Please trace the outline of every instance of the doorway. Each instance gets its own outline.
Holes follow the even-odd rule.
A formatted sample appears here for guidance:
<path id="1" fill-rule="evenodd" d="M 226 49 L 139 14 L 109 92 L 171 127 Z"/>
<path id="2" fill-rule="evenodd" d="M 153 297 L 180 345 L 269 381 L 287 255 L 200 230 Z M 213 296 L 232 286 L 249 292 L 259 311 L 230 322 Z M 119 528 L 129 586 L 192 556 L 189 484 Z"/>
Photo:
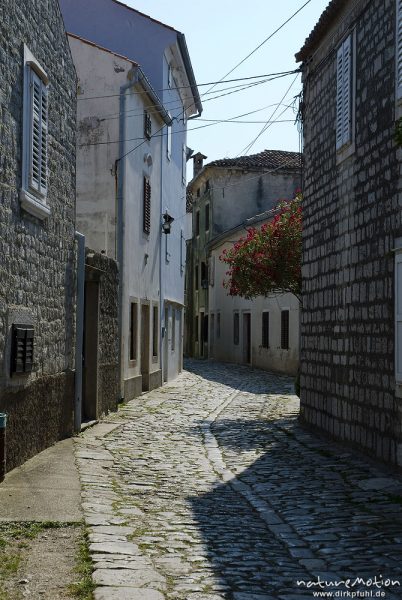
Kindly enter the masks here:
<path id="1" fill-rule="evenodd" d="M 147 304 L 142 304 L 141 307 L 141 364 L 142 386 L 142 391 L 149 391 L 150 359 L 150 306 Z"/>
<path id="2" fill-rule="evenodd" d="M 251 364 L 251 313 L 243 313 L 243 362 L 246 364 Z"/>
<path id="3" fill-rule="evenodd" d="M 98 419 L 98 375 L 99 319 L 99 281 L 92 281 L 90 280 L 85 282 L 84 303 L 84 324 L 83 347 L 83 383 L 82 422 Z"/>

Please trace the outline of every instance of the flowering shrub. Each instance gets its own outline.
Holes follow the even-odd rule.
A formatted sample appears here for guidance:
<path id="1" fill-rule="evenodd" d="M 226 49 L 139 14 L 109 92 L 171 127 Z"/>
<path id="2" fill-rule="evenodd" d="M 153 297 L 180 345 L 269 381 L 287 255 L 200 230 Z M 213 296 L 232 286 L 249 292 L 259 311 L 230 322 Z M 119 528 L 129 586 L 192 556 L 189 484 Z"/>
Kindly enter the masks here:
<path id="1" fill-rule="evenodd" d="M 230 250 L 224 250 L 219 259 L 228 265 L 230 269 L 226 272 L 227 278 L 223 284 L 229 291 L 229 295 L 240 296 L 250 299 L 260 295 L 267 296 L 273 293 L 284 292 L 291 292 L 300 299 L 301 289 L 301 244 L 302 222 L 301 197 L 299 193 L 293 200 L 282 202 L 278 205 L 276 214 L 271 221 L 258 228 L 251 228 L 247 230 L 247 236 L 238 240 Z"/>

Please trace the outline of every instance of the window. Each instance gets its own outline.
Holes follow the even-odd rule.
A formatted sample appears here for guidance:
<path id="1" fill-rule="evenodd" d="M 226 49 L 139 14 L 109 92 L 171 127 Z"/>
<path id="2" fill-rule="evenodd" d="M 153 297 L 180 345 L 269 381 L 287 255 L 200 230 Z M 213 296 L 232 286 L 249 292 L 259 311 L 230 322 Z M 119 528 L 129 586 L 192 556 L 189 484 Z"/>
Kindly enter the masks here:
<path id="1" fill-rule="evenodd" d="M 200 212 L 201 211 L 197 210 L 195 216 L 195 230 L 196 236 L 199 236 L 200 232 Z"/>
<path id="2" fill-rule="evenodd" d="M 144 114 L 144 137 L 149 140 L 150 140 L 152 133 L 152 123 L 150 114 L 145 109 Z"/>
<path id="3" fill-rule="evenodd" d="M 215 272 L 215 256 L 211 256 L 209 259 L 209 266 L 208 270 L 209 278 L 209 285 L 214 286 Z"/>
<path id="4" fill-rule="evenodd" d="M 151 214 L 151 187 L 150 182 L 148 177 L 144 177 L 143 180 L 143 230 L 146 234 L 150 234 Z"/>
<path id="5" fill-rule="evenodd" d="M 197 315 L 195 318 L 195 327 L 194 336 L 195 342 L 198 342 L 199 340 L 199 318 Z"/>
<path id="6" fill-rule="evenodd" d="M 210 188 L 210 181 L 208 178 L 205 183 L 205 189 L 207 192 Z"/>
<path id="7" fill-rule="evenodd" d="M 281 349 L 289 349 L 289 310 L 282 310 L 281 313 Z"/>
<path id="8" fill-rule="evenodd" d="M 269 348 L 269 312 L 263 312 L 262 315 L 262 347 L 265 348 Z"/>
<path id="9" fill-rule="evenodd" d="M 167 157 L 170 161 L 171 157 L 172 149 L 172 125 L 169 126 L 168 125 L 166 129 L 167 133 Z M 171 117 L 170 113 L 169 112 L 169 117 Z"/>
<path id="10" fill-rule="evenodd" d="M 171 344 L 171 350 L 174 351 L 175 351 L 176 334 L 176 311 L 173 307 L 172 312 L 172 325 Z"/>
<path id="11" fill-rule="evenodd" d="M 340 46 L 337 53 L 337 87 L 336 110 L 336 148 L 339 149 L 345 145 L 351 143 L 352 139 L 352 73 L 353 69 L 352 56 L 352 35 L 349 35 Z"/>
<path id="12" fill-rule="evenodd" d="M 205 262 L 201 262 L 201 286 L 203 289 L 207 289 L 208 287 L 208 271 L 207 266 Z"/>
<path id="13" fill-rule="evenodd" d="M 168 68 L 168 73 L 167 77 L 168 81 L 168 87 L 171 88 L 173 87 L 173 71 L 171 66 L 169 63 Z"/>
<path id="14" fill-rule="evenodd" d="M 158 306 L 153 306 L 153 345 L 152 343 L 153 351 L 153 357 L 157 357 L 158 355 L 158 344 L 159 338 L 158 333 L 159 327 L 159 323 Z"/>
<path id="15" fill-rule="evenodd" d="M 216 332 L 216 336 L 218 340 L 220 338 L 221 328 L 221 314 L 219 313 L 217 313 L 217 317 Z"/>
<path id="16" fill-rule="evenodd" d="M 46 218 L 50 214 L 50 210 L 46 203 L 48 184 L 47 164 L 48 160 L 48 80 L 45 72 L 30 52 L 27 47 L 24 47 L 24 87 L 23 110 L 23 148 L 21 206 L 27 211 L 42 219 Z"/>
<path id="17" fill-rule="evenodd" d="M 210 207 L 209 203 L 205 205 L 205 230 L 208 231 L 210 226 Z"/>
<path id="18" fill-rule="evenodd" d="M 233 341 L 234 345 L 239 345 L 239 313 L 235 312 L 233 316 Z"/>
<path id="19" fill-rule="evenodd" d="M 400 252 L 395 255 L 395 374 L 396 382 L 402 384 L 402 252 Z"/>
<path id="20" fill-rule="evenodd" d="M 195 290 L 199 290 L 199 267 L 197 264 L 195 267 Z"/>
<path id="21" fill-rule="evenodd" d="M 129 360 L 133 361 L 137 360 L 137 341 L 138 319 L 138 313 L 137 306 L 138 306 L 136 302 L 131 302 L 130 305 L 129 333 Z"/>
<path id="22" fill-rule="evenodd" d="M 396 55 L 396 79 L 397 95 L 398 99 L 402 98 L 402 0 L 396 0 L 397 4 L 397 23 L 396 36 L 397 40 Z"/>

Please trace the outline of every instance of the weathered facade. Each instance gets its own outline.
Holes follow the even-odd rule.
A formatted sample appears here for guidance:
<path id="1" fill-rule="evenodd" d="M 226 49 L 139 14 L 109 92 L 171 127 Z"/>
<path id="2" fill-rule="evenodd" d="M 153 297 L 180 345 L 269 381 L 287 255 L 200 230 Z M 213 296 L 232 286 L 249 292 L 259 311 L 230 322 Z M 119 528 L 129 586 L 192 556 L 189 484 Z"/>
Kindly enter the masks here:
<path id="1" fill-rule="evenodd" d="M 296 58 L 303 62 L 305 171 L 303 217 L 303 304 L 301 328 L 301 417 L 303 421 L 390 463 L 402 465 L 402 403 L 400 382 L 398 378 L 398 330 L 396 310 L 400 302 L 394 250 L 401 248 L 400 153 L 394 141 L 395 120 L 400 113 L 400 71 L 397 64 L 401 49 L 396 27 L 402 17 L 396 13 L 399 3 L 394 0 L 351 1 L 332 0 Z"/>
<path id="2" fill-rule="evenodd" d="M 266 150 L 258 154 L 231 159 L 216 160 L 204 166 L 203 161 L 206 157 L 199 153 L 194 156 L 194 176 L 188 187 L 188 193 L 191 197 L 192 225 L 192 236 L 187 243 L 187 263 L 186 286 L 187 294 L 186 317 L 186 353 L 192 357 L 207 358 L 210 333 L 209 299 L 211 266 L 210 247 L 214 240 L 226 232 L 243 225 L 246 220 L 275 207 L 280 200 L 292 198 L 301 184 L 301 158 L 299 153 L 291 152 Z"/>
<path id="3" fill-rule="evenodd" d="M 75 320 L 75 138 L 76 76 L 57 0 L 33 0 L 28 4 L 22 0 L 2 0 L 0 7 L 0 161 L 0 245 L 1 288 L 0 293 L 0 412 L 7 413 L 7 470 L 11 469 L 56 441 L 71 434 L 73 429 Z"/>
<path id="4" fill-rule="evenodd" d="M 202 107 L 183 34 L 119 2 L 112 0 L 89 0 L 84 3 L 77 0 L 60 0 L 79 80 L 78 125 L 77 218 L 79 230 L 85 234 L 88 246 L 118 261 L 120 276 L 120 311 L 119 334 L 120 380 L 121 398 L 128 400 L 177 376 L 182 367 L 183 344 L 185 248 L 184 228 L 187 150 L 186 141 L 186 120 L 201 113 Z M 167 234 L 163 225 L 170 230 Z"/>

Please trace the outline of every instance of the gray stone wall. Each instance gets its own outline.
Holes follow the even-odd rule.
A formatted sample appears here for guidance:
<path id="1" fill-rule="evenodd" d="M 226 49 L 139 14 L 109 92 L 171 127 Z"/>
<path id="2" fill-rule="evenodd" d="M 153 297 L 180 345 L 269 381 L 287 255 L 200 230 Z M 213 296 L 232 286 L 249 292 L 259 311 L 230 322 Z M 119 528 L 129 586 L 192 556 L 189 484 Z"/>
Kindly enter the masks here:
<path id="1" fill-rule="evenodd" d="M 398 445 L 401 441 L 401 402 L 395 395 L 394 350 L 394 304 L 393 285 L 394 257 L 392 251 L 394 239 L 401 234 L 400 208 L 398 204 L 398 161 L 393 136 L 395 125 L 395 1 L 374 0 L 354 5 L 348 2 L 344 13 L 354 9 L 335 31 L 322 40 L 311 62 L 304 66 L 304 128 L 305 144 L 303 262 L 303 302 L 301 330 L 301 419 L 388 462 L 397 463 Z M 343 156 L 336 152 L 335 128 L 336 110 L 336 50 L 355 22 L 355 100 L 354 145 Z"/>
<path id="2" fill-rule="evenodd" d="M 0 298 L 0 411 L 8 413 L 7 448 L 7 470 L 12 468 L 72 431 L 74 346 L 75 298 L 75 103 L 76 77 L 57 0 L 3 0 L 0 4 Z M 21 210 L 19 195 L 22 183 L 22 144 L 24 43 L 48 73 L 49 86 L 48 203 L 52 212 L 44 222 Z M 34 367 L 31 374 L 10 377 L 10 344 L 11 324 L 20 321 L 34 325 Z"/>

